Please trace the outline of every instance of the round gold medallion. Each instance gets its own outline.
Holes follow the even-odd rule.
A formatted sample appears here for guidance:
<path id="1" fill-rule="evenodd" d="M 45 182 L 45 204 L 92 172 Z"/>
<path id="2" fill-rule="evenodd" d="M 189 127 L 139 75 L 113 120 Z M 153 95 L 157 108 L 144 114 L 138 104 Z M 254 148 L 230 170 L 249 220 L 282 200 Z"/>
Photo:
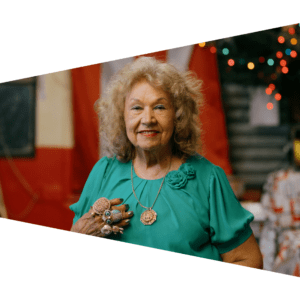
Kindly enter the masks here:
<path id="1" fill-rule="evenodd" d="M 148 210 L 144 211 L 141 215 L 141 219 L 140 217 L 141 222 L 145 225 L 150 225 L 154 223 L 156 221 L 157 217 L 157 213 L 153 210 Z"/>

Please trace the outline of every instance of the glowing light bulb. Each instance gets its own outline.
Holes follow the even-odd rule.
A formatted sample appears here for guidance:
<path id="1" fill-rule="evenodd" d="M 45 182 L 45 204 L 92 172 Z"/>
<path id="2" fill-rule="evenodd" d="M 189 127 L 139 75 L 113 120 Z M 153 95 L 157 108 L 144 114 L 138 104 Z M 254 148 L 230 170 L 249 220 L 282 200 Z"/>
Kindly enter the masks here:
<path id="1" fill-rule="evenodd" d="M 282 59 L 281 61 L 280 59 L 280 66 L 285 67 L 287 63 L 286 60 Z"/>
<path id="2" fill-rule="evenodd" d="M 292 45 L 296 45 L 297 43 L 298 42 L 296 38 L 292 38 L 290 41 L 290 42 Z"/>
<path id="3" fill-rule="evenodd" d="M 267 63 L 269 66 L 273 66 L 274 64 L 274 60 L 272 59 L 268 59 Z"/>
<path id="4" fill-rule="evenodd" d="M 254 69 L 255 66 L 253 62 L 249 62 L 247 65 L 247 66 L 250 70 Z"/>
<path id="5" fill-rule="evenodd" d="M 272 93 L 272 89 L 268 87 L 269 88 L 266 88 L 265 92 L 267 93 L 265 94 L 271 95 Z"/>
<path id="6" fill-rule="evenodd" d="M 285 51 L 286 55 L 290 55 L 291 51 L 291 49 L 287 48 Z"/>
<path id="7" fill-rule="evenodd" d="M 287 67 L 283 67 L 282 69 L 282 73 L 287 74 L 289 70 Z"/>
<path id="8" fill-rule="evenodd" d="M 288 33 L 292 35 L 295 34 L 295 29 L 293 28 L 289 28 L 288 32 L 290 32 Z"/>
<path id="9" fill-rule="evenodd" d="M 273 105 L 270 101 L 267 105 L 267 109 L 270 110 L 274 109 L 273 108 Z"/>
<path id="10" fill-rule="evenodd" d="M 232 66 L 236 63 L 235 62 L 233 59 L 229 59 L 228 61 L 228 65 L 231 66 Z"/>
<path id="11" fill-rule="evenodd" d="M 261 63 L 265 62 L 265 58 L 263 57 L 259 57 L 259 62 Z"/>
<path id="12" fill-rule="evenodd" d="M 217 50 L 216 47 L 212 46 L 210 49 L 211 54 L 212 53 L 216 53 Z"/>
<path id="13" fill-rule="evenodd" d="M 224 55 L 228 55 L 229 53 L 229 49 L 227 48 L 223 48 L 222 52 Z"/>
<path id="14" fill-rule="evenodd" d="M 277 101 L 280 101 L 282 97 L 280 93 L 276 93 L 274 97 Z"/>
<path id="15" fill-rule="evenodd" d="M 281 58 L 283 57 L 283 53 L 281 51 L 277 51 L 276 56 L 276 57 L 280 59 Z"/>
<path id="16" fill-rule="evenodd" d="M 204 42 L 200 43 L 199 44 L 200 47 L 203 47 L 207 44 Z"/>
<path id="17" fill-rule="evenodd" d="M 279 36 L 278 38 L 278 42 L 282 44 L 285 42 L 285 38 L 283 36 Z"/>
<path id="18" fill-rule="evenodd" d="M 290 54 L 291 57 L 293 58 L 297 57 L 297 52 L 294 50 L 292 50 Z"/>
<path id="19" fill-rule="evenodd" d="M 270 85 L 269 83 L 269 87 L 272 91 L 275 90 L 275 85 L 271 83 Z"/>

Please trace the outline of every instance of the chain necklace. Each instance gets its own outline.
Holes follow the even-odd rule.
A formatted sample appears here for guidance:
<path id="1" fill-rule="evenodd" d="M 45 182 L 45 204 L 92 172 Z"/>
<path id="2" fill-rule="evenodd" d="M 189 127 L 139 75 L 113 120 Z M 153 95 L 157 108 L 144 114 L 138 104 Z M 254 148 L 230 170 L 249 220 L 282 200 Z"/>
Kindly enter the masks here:
<path id="1" fill-rule="evenodd" d="M 157 218 L 157 214 L 153 209 L 155 203 L 158 197 L 163 185 L 165 178 L 169 171 L 171 166 L 172 158 L 171 159 L 170 164 L 168 169 L 163 179 L 156 197 L 151 207 L 147 207 L 142 205 L 137 197 L 134 189 L 133 180 L 133 161 L 131 164 L 131 176 L 132 190 L 135 197 L 137 201 L 140 206 L 146 209 L 141 215 L 140 220 L 144 225 L 149 225 L 153 224 L 156 220 Z"/>

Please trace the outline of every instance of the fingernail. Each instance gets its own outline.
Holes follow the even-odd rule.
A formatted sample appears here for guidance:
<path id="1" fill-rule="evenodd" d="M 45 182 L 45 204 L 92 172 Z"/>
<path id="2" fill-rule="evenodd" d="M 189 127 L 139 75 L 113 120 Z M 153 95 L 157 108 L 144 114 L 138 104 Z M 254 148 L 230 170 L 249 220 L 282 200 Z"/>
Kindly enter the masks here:
<path id="1" fill-rule="evenodd" d="M 119 198 L 122 203 L 124 200 L 123 198 Z"/>
<path id="2" fill-rule="evenodd" d="M 128 218 L 125 222 L 125 223 L 129 223 L 130 221 Z"/>
<path id="3" fill-rule="evenodd" d="M 125 209 L 128 210 L 129 209 L 129 205 L 127 204 L 125 204 Z"/>
<path id="4" fill-rule="evenodd" d="M 129 215 L 133 215 L 133 211 L 129 211 L 128 214 Z"/>

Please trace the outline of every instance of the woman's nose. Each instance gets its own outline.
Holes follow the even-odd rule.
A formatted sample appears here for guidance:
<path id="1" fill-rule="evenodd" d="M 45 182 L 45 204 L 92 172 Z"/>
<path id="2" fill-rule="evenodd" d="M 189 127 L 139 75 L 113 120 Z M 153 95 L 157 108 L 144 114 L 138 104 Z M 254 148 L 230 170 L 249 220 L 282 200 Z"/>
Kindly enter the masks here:
<path id="1" fill-rule="evenodd" d="M 149 108 L 145 109 L 144 110 L 142 118 L 142 122 L 145 124 L 150 124 L 155 122 L 155 118 L 154 113 L 152 109 L 147 109 Z"/>

